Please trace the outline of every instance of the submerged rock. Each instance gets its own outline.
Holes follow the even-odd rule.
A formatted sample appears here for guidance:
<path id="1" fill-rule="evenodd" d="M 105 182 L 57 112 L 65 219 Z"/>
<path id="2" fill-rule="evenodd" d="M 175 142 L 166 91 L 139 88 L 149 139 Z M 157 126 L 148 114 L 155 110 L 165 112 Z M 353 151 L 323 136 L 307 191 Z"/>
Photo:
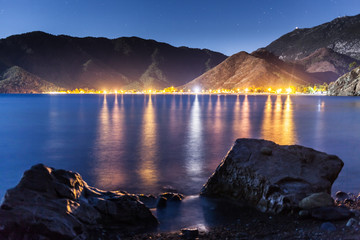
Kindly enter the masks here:
<path id="1" fill-rule="evenodd" d="M 331 155 L 298 145 L 282 146 L 270 141 L 254 139 L 238 139 L 216 170 L 203 187 L 201 191 L 201 195 L 223 197 L 228 198 L 257 207 L 260 211 L 278 213 L 287 210 L 298 208 L 300 200 L 314 193 L 325 192 L 330 194 L 332 185 L 343 166 L 343 163 L 337 156 Z"/>
<path id="2" fill-rule="evenodd" d="M 179 202 L 183 200 L 184 199 L 184 195 L 180 194 L 181 193 L 166 192 L 159 195 L 160 199 L 161 197 L 165 198 L 169 201 L 174 202 Z"/>
<path id="3" fill-rule="evenodd" d="M 39 164 L 34 166 L 29 170 L 25 172 L 19 184 L 14 188 L 8 190 L 5 195 L 0 211 L 0 239 L 87 239 L 95 233 L 101 234 L 103 230 L 109 229 L 110 231 L 114 231 L 118 234 L 149 229 L 157 226 L 158 222 L 149 209 L 144 204 L 139 201 L 137 196 L 128 194 L 127 192 L 116 191 L 107 192 L 88 186 L 78 173 L 62 170 L 58 170 Z"/>

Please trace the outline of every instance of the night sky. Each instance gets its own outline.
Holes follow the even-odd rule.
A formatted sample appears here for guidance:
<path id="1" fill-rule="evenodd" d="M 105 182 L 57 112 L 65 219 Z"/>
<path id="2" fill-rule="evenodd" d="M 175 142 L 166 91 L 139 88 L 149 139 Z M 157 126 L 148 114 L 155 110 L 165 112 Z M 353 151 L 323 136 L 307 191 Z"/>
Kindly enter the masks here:
<path id="1" fill-rule="evenodd" d="M 63 34 L 82 37 L 87 36 L 114 38 L 125 36 L 133 36 L 165 42 L 175 46 L 185 46 L 199 48 L 206 48 L 230 55 L 243 50 L 250 52 L 265 46 L 275 39 L 297 27 L 302 28 L 315 26 L 344 15 L 352 16 L 360 13 L 360 0 L 354 0 L 222 0 L 131 0 L 125 1 L 117 0 L 0 0 L 0 39 L 11 35 L 38 30 L 58 35 Z"/>

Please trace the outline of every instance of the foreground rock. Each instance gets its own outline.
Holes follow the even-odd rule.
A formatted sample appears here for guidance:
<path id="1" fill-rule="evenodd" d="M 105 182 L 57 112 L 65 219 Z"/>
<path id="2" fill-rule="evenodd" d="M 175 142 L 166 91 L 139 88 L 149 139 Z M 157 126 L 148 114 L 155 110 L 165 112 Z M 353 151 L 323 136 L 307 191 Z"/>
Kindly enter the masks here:
<path id="1" fill-rule="evenodd" d="M 223 197 L 228 198 L 257 207 L 260 211 L 267 212 L 277 213 L 288 210 L 297 209 L 301 200 L 314 193 L 324 192 L 331 193 L 331 187 L 343 166 L 343 162 L 336 156 L 316 151 L 312 149 L 297 145 L 285 146 L 278 145 L 271 141 L 252 139 L 237 139 L 235 144 L 210 178 L 201 191 L 201 195 Z"/>
<path id="2" fill-rule="evenodd" d="M 360 67 L 358 67 L 346 74 L 337 79 L 336 81 L 331 83 L 329 86 L 329 90 L 328 91 L 330 96 L 360 96 Z"/>
<path id="3" fill-rule="evenodd" d="M 135 196 L 119 191 L 105 192 L 89 186 L 87 184 L 78 173 L 62 170 L 56 170 L 40 164 L 34 166 L 29 170 L 25 172 L 19 184 L 14 188 L 7 191 L 0 209 L 0 239 L 88 239 L 94 237 L 98 234 L 102 235 L 106 232 L 114 232 L 117 234 L 125 234 L 138 231 L 146 230 L 157 226 L 158 222 L 147 207 Z"/>

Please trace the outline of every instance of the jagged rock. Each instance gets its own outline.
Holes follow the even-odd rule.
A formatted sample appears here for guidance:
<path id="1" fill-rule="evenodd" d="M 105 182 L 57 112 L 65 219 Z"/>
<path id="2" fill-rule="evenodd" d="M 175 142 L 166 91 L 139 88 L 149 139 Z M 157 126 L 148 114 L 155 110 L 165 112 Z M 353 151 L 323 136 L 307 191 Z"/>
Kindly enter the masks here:
<path id="1" fill-rule="evenodd" d="M 145 205 L 138 200 L 137 196 L 118 191 L 107 192 L 88 186 L 78 173 L 62 170 L 58 170 L 39 164 L 34 166 L 29 170 L 25 172 L 19 184 L 14 188 L 8 190 L 5 195 L 0 211 L 0 239 L 86 239 L 95 232 L 101 233 L 102 229 L 110 229 L 118 234 L 122 234 L 131 231 L 139 231 L 151 228 L 156 227 L 158 223 L 156 219 Z"/>
<path id="2" fill-rule="evenodd" d="M 154 195 L 150 194 L 147 195 L 143 194 L 139 194 L 137 195 L 139 199 L 139 200 L 145 204 L 148 208 L 154 208 L 156 207 L 157 199 Z"/>
<path id="3" fill-rule="evenodd" d="M 329 85 L 328 94 L 332 96 L 360 96 L 360 67 L 358 67 L 351 71 L 351 72 L 347 73 L 339 78 L 334 82 L 333 82 Z"/>
<path id="4" fill-rule="evenodd" d="M 175 202 L 179 202 L 183 200 L 184 196 L 181 194 L 180 193 L 166 192 L 167 193 L 163 193 L 159 195 L 159 197 L 163 197 L 167 199 L 169 201 Z"/>
<path id="5" fill-rule="evenodd" d="M 350 227 L 356 225 L 357 225 L 358 221 L 356 219 L 352 218 L 350 218 L 346 224 L 346 227 Z"/>
<path id="6" fill-rule="evenodd" d="M 315 193 L 303 199 L 299 202 L 299 207 L 303 209 L 309 209 L 319 207 L 329 206 L 333 206 L 334 205 L 334 201 L 332 197 L 327 193 L 323 192 L 319 192 L 321 193 Z"/>
<path id="7" fill-rule="evenodd" d="M 322 192 L 330 193 L 332 184 L 334 182 L 343 166 L 343 163 L 337 156 L 331 155 L 298 145 L 282 146 L 270 141 L 254 139 L 238 139 L 208 181 L 203 187 L 201 191 L 201 195 L 224 197 L 228 198 L 257 207 L 260 211 L 277 213 L 287 210 L 298 208 L 299 201 L 313 193 Z M 262 154 L 260 150 L 264 147 L 272 149 L 272 156 Z"/>

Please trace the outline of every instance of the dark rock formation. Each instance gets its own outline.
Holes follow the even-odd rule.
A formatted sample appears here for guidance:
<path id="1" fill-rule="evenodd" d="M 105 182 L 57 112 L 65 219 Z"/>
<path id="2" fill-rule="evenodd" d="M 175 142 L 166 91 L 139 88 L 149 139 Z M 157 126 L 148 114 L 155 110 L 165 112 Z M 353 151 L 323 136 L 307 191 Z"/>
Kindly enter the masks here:
<path id="1" fill-rule="evenodd" d="M 6 69 L 13 66 L 18 66 L 46 81 L 67 89 L 83 88 L 106 89 L 147 89 L 152 88 L 162 89 L 166 87 L 183 85 L 226 59 L 225 55 L 205 49 L 197 49 L 182 47 L 177 48 L 167 44 L 135 37 L 126 37 L 114 39 L 98 38 L 79 38 L 62 35 L 58 36 L 52 35 L 42 32 L 32 32 L 24 34 L 11 36 L 5 39 L 0 39 L 0 74 Z"/>
<path id="2" fill-rule="evenodd" d="M 250 54 L 244 52 L 240 52 L 231 56 L 217 66 L 182 87 L 186 90 L 195 88 L 214 89 L 218 89 L 220 88 L 231 89 L 253 87 L 260 87 L 266 89 L 270 87 L 273 88 L 288 88 L 289 86 L 308 85 L 323 83 L 323 81 L 304 71 L 302 67 L 291 63 L 286 63 L 264 49 L 260 49 Z"/>
<path id="3" fill-rule="evenodd" d="M 333 82 L 329 85 L 328 94 L 331 96 L 360 96 L 360 67 L 356 68 L 350 72 L 342 76 L 334 82 Z"/>
<path id="4" fill-rule="evenodd" d="M 7 191 L 0 209 L 0 239 L 89 239 L 91 235 L 96 240 L 96 234 L 102 234 L 112 232 L 119 234 L 126 234 L 133 231 L 140 231 L 156 227 L 158 223 L 156 219 L 145 205 L 139 201 L 137 197 L 120 191 L 105 192 L 89 186 L 87 184 L 78 173 L 62 170 L 56 170 L 40 164 L 34 166 L 29 170 L 25 172 L 19 184 L 14 188 Z"/>
<path id="5" fill-rule="evenodd" d="M 297 145 L 285 146 L 278 145 L 271 141 L 252 139 L 238 139 L 216 170 L 203 187 L 201 191 L 201 195 L 223 197 L 228 198 L 257 207 L 259 210 L 276 213 L 297 208 L 300 200 L 314 193 L 323 192 L 330 193 L 332 184 L 334 182 L 343 166 L 343 162 L 336 156 L 316 151 L 312 149 Z M 268 151 L 263 151 L 264 147 L 272 150 L 270 156 Z"/>

